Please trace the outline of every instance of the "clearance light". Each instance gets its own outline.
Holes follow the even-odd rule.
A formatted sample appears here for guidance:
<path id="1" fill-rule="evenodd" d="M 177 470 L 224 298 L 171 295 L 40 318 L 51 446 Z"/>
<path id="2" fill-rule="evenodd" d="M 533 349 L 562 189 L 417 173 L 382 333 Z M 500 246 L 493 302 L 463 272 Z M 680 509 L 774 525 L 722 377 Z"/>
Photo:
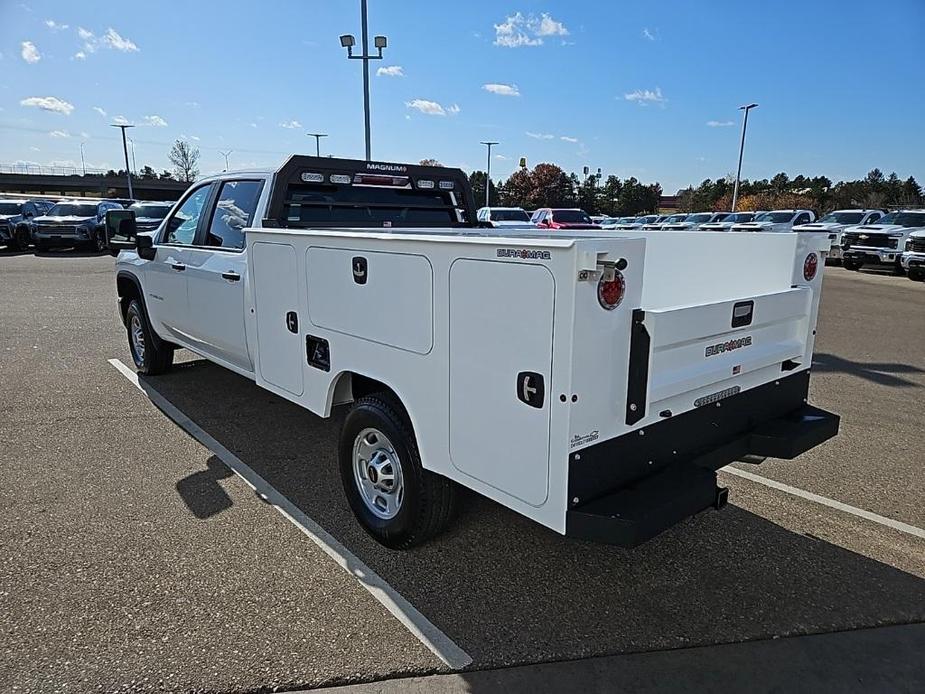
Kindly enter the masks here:
<path id="1" fill-rule="evenodd" d="M 352 179 L 349 175 L 337 174 L 333 174 L 329 177 L 331 183 L 340 184 L 350 184 Z"/>
<path id="2" fill-rule="evenodd" d="M 417 180 L 417 187 L 421 189 L 434 189 L 435 185 L 434 181 L 430 180 Z"/>
<path id="3" fill-rule="evenodd" d="M 622 274 L 619 270 L 614 270 L 614 276 L 612 280 L 605 280 L 603 275 L 598 284 L 598 299 L 601 306 L 607 310 L 613 310 L 618 307 L 624 298 L 625 290 L 625 280 Z"/>
<path id="4" fill-rule="evenodd" d="M 355 184 L 379 186 L 410 187 L 410 179 L 406 176 L 395 176 L 384 174 L 365 174 L 359 173 L 354 175 L 353 181 Z"/>
<path id="5" fill-rule="evenodd" d="M 443 190 L 452 190 L 454 187 L 454 181 L 439 181 L 439 188 Z"/>
<path id="6" fill-rule="evenodd" d="M 321 183 L 325 180 L 321 173 L 317 173 L 303 172 L 301 175 L 301 181 L 309 183 Z"/>
<path id="7" fill-rule="evenodd" d="M 803 275 L 806 282 L 812 281 L 816 276 L 818 268 L 818 256 L 814 253 L 810 253 L 805 259 L 803 267 Z"/>

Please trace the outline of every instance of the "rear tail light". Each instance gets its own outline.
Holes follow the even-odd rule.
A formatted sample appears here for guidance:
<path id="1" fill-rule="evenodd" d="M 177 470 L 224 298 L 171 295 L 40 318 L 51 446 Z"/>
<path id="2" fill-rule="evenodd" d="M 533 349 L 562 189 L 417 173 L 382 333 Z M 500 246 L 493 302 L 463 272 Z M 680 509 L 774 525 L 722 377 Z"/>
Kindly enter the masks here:
<path id="1" fill-rule="evenodd" d="M 813 280 L 817 274 L 818 266 L 818 256 L 814 253 L 810 253 L 804 261 L 803 272 L 804 279 L 808 282 Z"/>
<path id="2" fill-rule="evenodd" d="M 607 281 L 603 275 L 598 284 L 598 299 L 601 306 L 607 310 L 613 310 L 618 307 L 624 298 L 625 290 L 625 280 L 622 274 L 619 270 L 614 270 L 614 274 L 613 279 Z"/>

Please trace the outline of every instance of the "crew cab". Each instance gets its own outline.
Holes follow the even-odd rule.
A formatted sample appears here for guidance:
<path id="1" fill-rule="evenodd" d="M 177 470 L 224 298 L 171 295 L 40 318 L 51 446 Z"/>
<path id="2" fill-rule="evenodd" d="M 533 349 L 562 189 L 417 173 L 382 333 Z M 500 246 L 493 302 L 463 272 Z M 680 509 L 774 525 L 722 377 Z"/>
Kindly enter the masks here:
<path id="1" fill-rule="evenodd" d="M 775 210 L 755 215 L 754 221 L 734 224 L 729 231 L 736 232 L 791 232 L 795 226 L 809 223 L 815 221 L 815 213 L 810 210 Z"/>
<path id="2" fill-rule="evenodd" d="M 726 214 L 726 216 L 721 219 L 708 222 L 701 224 L 699 228 L 703 231 L 729 231 L 734 225 L 753 221 L 756 216 L 763 212 L 735 212 Z"/>
<path id="3" fill-rule="evenodd" d="M 488 228 L 533 228 L 536 226 L 531 222 L 530 217 L 523 208 L 515 207 L 482 207 L 477 212 L 477 219 L 481 226 Z"/>
<path id="4" fill-rule="evenodd" d="M 120 202 L 109 200 L 97 200 L 75 199 L 58 202 L 45 215 L 34 218 L 31 231 L 32 241 L 39 251 L 55 246 L 95 245 L 99 226 L 103 224 L 107 211 L 124 209 Z"/>
<path id="5" fill-rule="evenodd" d="M 294 155 L 277 171 L 228 172 L 195 182 L 154 232 L 138 232 L 131 210 L 109 212 L 105 230 L 116 259 L 118 304 L 135 367 L 148 378 L 170 369 L 175 349 L 186 348 L 321 416 L 346 408 L 337 455 L 344 493 L 362 528 L 387 547 L 406 549 L 436 535 L 452 518 L 458 487 L 467 487 L 561 534 L 633 546 L 698 512 L 725 504 L 728 492 L 717 485 L 716 470 L 738 459 L 792 458 L 837 434 L 838 417 L 807 403 L 827 235 L 724 235 L 695 232 L 649 234 L 557 229 L 502 230 L 478 228 L 466 175 L 456 169 Z M 688 282 L 686 270 L 691 267 L 722 282 Z"/>
<path id="6" fill-rule="evenodd" d="M 847 226 L 858 225 L 864 225 L 874 223 L 883 216 L 884 211 L 876 209 L 845 209 L 830 212 L 817 221 L 812 223 L 797 225 L 792 229 L 796 232 L 810 231 L 815 232 L 824 231 L 828 233 L 831 241 L 831 248 L 826 259 L 827 263 L 840 263 L 842 256 L 842 233 Z"/>
<path id="7" fill-rule="evenodd" d="M 901 264 L 910 280 L 919 281 L 925 280 L 925 230 L 912 232 L 906 241 L 904 252 L 901 257 Z"/>
<path id="8" fill-rule="evenodd" d="M 846 269 L 858 271 L 865 266 L 882 267 L 886 266 L 892 268 L 895 273 L 899 274 L 903 272 L 902 256 L 906 241 L 913 232 L 925 229 L 925 210 L 903 210 L 889 213 L 879 218 L 876 223 L 847 227 L 842 233 L 842 264 Z"/>
<path id="9" fill-rule="evenodd" d="M 593 223 L 589 215 L 581 209 L 573 208 L 540 208 L 535 211 L 531 220 L 536 227 L 548 229 L 571 229 L 575 230 L 586 229 L 600 229 L 599 225 Z"/>
<path id="10" fill-rule="evenodd" d="M 699 229 L 702 224 L 718 221 L 722 221 L 730 213 L 695 213 L 687 216 L 683 221 L 675 223 L 666 223 L 662 226 L 662 230 L 679 231 L 686 231 Z"/>
<path id="11" fill-rule="evenodd" d="M 29 237 L 17 232 L 17 225 L 23 224 L 28 225 L 34 219 L 44 214 L 54 205 L 50 201 L 38 199 L 0 198 L 0 243 L 14 250 L 25 250 L 29 243 Z"/>

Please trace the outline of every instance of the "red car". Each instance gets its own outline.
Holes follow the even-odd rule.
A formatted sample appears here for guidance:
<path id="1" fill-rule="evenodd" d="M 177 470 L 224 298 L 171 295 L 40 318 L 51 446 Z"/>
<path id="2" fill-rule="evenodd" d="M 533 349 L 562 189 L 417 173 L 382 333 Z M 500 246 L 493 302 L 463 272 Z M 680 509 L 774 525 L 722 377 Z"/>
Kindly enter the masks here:
<path id="1" fill-rule="evenodd" d="M 589 215 L 581 209 L 575 208 L 571 209 L 539 208 L 534 213 L 530 221 L 540 228 L 551 229 L 601 229 L 598 224 L 593 223 Z"/>

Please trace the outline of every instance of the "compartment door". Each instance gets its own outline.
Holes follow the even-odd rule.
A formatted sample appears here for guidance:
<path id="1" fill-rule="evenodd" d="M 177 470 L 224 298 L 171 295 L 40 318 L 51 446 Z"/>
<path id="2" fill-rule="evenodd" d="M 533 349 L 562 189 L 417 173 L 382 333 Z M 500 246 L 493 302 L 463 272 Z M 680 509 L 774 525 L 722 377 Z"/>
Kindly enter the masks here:
<path id="1" fill-rule="evenodd" d="M 548 494 L 550 412 L 553 323 L 555 286 L 552 274 L 542 265 L 458 259 L 450 270 L 450 349 L 449 368 L 450 454 L 453 465 L 466 474 L 533 506 L 543 505 Z"/>
<path id="2" fill-rule="evenodd" d="M 308 319 L 299 314 L 298 278 L 295 249 L 290 245 L 256 241 L 251 247 L 252 275 L 255 291 L 257 334 L 257 373 L 258 383 L 279 388 L 297 396 L 303 394 L 303 358 L 304 348 L 302 322 Z"/>

